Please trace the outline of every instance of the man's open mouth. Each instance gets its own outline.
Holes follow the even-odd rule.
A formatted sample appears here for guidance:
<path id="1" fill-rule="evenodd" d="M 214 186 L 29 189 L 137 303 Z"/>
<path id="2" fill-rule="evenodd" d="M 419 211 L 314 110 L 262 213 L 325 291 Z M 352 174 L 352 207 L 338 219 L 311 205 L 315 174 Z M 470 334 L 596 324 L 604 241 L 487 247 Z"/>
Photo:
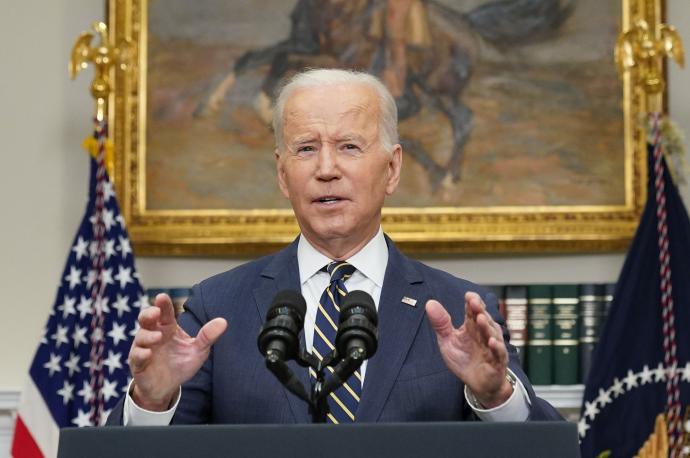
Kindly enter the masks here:
<path id="1" fill-rule="evenodd" d="M 345 199 L 342 198 L 337 196 L 324 196 L 315 200 L 315 202 L 327 204 L 331 204 L 339 202 Z"/>

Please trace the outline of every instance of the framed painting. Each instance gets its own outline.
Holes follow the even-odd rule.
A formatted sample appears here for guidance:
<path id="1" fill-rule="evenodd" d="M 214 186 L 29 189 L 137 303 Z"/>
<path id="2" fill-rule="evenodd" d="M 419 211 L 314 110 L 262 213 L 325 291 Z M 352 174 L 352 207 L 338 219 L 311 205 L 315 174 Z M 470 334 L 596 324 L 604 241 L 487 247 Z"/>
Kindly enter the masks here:
<path id="1" fill-rule="evenodd" d="M 404 157 L 401 184 L 384 208 L 383 229 L 408 252 L 483 252 L 592 251 L 624 249 L 631 239 L 646 199 L 645 136 L 637 121 L 646 101 L 628 79 L 619 80 L 612 55 L 618 33 L 649 7 L 649 2 L 581 0 L 278 0 L 110 0 L 109 7 L 110 32 L 114 41 L 131 40 L 135 63 L 129 71 L 114 73 L 115 89 L 109 108 L 116 151 L 115 183 L 137 253 L 149 255 L 252 255 L 270 251 L 291 241 L 299 233 L 292 211 L 276 185 L 271 126 L 272 99 L 281 81 L 304 68 L 333 67 L 366 70 L 380 77 L 397 100 Z M 659 0 L 648 0 L 659 13 Z"/>

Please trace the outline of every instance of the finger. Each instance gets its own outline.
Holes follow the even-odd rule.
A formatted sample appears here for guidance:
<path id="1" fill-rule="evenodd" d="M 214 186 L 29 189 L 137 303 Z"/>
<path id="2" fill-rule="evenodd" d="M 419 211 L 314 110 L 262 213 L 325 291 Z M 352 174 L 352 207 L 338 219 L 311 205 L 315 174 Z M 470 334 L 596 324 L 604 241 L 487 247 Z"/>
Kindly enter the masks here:
<path id="1" fill-rule="evenodd" d="M 488 341 L 492 338 L 496 338 L 496 330 L 493 326 L 490 318 L 487 313 L 483 313 L 478 315 L 476 321 L 478 329 L 483 341 L 488 347 Z"/>
<path id="2" fill-rule="evenodd" d="M 201 350 L 205 350 L 212 346 L 225 331 L 227 328 L 227 321 L 222 318 L 215 318 L 204 325 L 199 331 L 195 340 L 195 345 Z"/>
<path id="3" fill-rule="evenodd" d="M 159 321 L 161 310 L 157 307 L 150 307 L 143 310 L 139 313 L 138 320 L 141 328 L 152 330 L 158 329 L 159 325 Z"/>
<path id="4" fill-rule="evenodd" d="M 504 329 L 495 321 L 493 321 L 492 326 L 495 331 L 494 336 L 501 346 L 505 348 L 505 346 Z"/>
<path id="5" fill-rule="evenodd" d="M 477 315 L 485 311 L 486 307 L 481 297 L 477 293 L 469 291 L 465 294 L 466 314 L 468 314 L 475 319 Z"/>
<path id="6" fill-rule="evenodd" d="M 496 329 L 501 332 L 500 328 L 489 313 L 485 304 L 481 297 L 477 293 L 469 292 L 465 294 L 466 304 L 466 316 L 471 316 L 476 323 L 480 315 L 483 316 L 491 329 Z"/>
<path id="7" fill-rule="evenodd" d="M 483 304 L 478 294 L 471 292 L 467 292 L 465 295 L 465 321 L 463 325 L 465 329 L 472 338 L 476 340 L 482 339 L 481 331 L 479 330 L 477 320 L 478 316 L 483 312 Z"/>
<path id="8" fill-rule="evenodd" d="M 428 300 L 425 306 L 427 316 L 434 330 L 439 338 L 444 339 L 451 335 L 454 329 L 452 323 L 451 317 L 441 303 L 435 300 Z"/>
<path id="9" fill-rule="evenodd" d="M 168 295 L 164 293 L 159 293 L 156 297 L 154 301 L 154 306 L 160 309 L 161 313 L 159 320 L 162 325 L 166 325 L 176 323 L 174 312 L 174 307 L 171 299 Z"/>
<path id="10" fill-rule="evenodd" d="M 508 359 L 507 350 L 504 344 L 501 340 L 494 338 L 496 337 L 491 337 L 488 342 L 489 349 L 490 349 L 493 356 L 497 361 L 506 362 Z"/>
<path id="11" fill-rule="evenodd" d="M 147 365 L 150 360 L 152 356 L 152 349 L 144 348 L 133 346 L 129 353 L 128 362 L 132 371 L 140 371 Z"/>
<path id="12" fill-rule="evenodd" d="M 134 339 L 133 344 L 139 347 L 147 348 L 153 346 L 157 344 L 161 341 L 162 337 L 162 331 L 154 331 L 140 328 L 136 334 Z"/>

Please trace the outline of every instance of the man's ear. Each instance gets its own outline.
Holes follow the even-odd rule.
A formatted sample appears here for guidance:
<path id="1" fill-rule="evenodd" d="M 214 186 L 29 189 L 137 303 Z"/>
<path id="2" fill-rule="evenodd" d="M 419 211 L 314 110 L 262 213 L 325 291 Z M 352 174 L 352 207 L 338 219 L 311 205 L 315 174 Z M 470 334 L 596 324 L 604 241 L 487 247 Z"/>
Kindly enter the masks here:
<path id="1" fill-rule="evenodd" d="M 278 183 L 281 192 L 285 197 L 289 199 L 289 193 L 285 178 L 285 174 L 283 161 L 282 156 L 279 149 L 276 147 L 274 150 L 274 155 L 276 162 L 276 167 Z"/>
<path id="2" fill-rule="evenodd" d="M 388 177 L 386 185 L 386 194 L 391 195 L 396 190 L 400 180 L 400 176 L 402 163 L 402 148 L 400 144 L 396 144 L 389 160 L 388 167 Z"/>

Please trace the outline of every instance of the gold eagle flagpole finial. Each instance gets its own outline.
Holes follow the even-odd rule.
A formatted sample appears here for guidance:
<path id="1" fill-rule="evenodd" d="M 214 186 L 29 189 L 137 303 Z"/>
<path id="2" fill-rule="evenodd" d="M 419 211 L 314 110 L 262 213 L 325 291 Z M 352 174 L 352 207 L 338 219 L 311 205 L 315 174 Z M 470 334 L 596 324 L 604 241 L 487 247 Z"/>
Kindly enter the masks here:
<path id="1" fill-rule="evenodd" d="M 75 79 L 79 72 L 87 68 L 89 63 L 93 63 L 95 70 L 95 75 L 90 88 L 91 92 L 97 103 L 96 116 L 97 120 L 103 120 L 106 114 L 107 100 L 111 90 L 109 71 L 114 66 L 127 71 L 131 62 L 131 45 L 127 42 L 122 42 L 116 46 L 110 43 L 108 36 L 108 26 L 102 22 L 95 22 L 92 26 L 92 31 L 83 32 L 76 41 L 72 49 L 71 56 L 68 69 L 71 79 Z M 96 34 L 100 37 L 100 44 L 96 46 L 90 46 Z"/>
<path id="2" fill-rule="evenodd" d="M 644 92 L 647 96 L 647 112 L 661 112 L 660 95 L 665 88 L 665 84 L 663 72 L 663 59 L 672 57 L 682 68 L 684 64 L 684 52 L 682 42 L 678 33 L 674 27 L 656 21 L 660 14 L 653 2 L 647 2 L 640 0 L 637 7 L 638 14 L 632 20 L 632 24 L 629 29 L 624 31 L 619 35 L 615 48 L 615 61 L 621 78 L 627 74 L 631 76 L 633 84 Z"/>
<path id="3" fill-rule="evenodd" d="M 105 123 L 108 104 L 108 98 L 111 92 L 110 73 L 111 68 L 118 68 L 126 72 L 131 66 L 132 61 L 131 54 L 133 49 L 129 41 L 123 41 L 116 46 L 111 43 L 108 36 L 108 26 L 102 22 L 95 22 L 92 26 L 92 30 L 84 32 L 80 35 L 73 46 L 68 67 L 70 78 L 74 80 L 81 70 L 86 69 L 91 62 L 94 66 L 95 74 L 89 89 L 96 102 L 96 108 L 95 119 L 96 123 Z M 106 168 L 111 177 L 113 176 L 114 162 L 113 145 L 105 138 L 105 158 Z M 84 147 L 96 158 L 99 147 L 94 137 L 88 137 L 84 143 Z M 92 43 L 97 34 L 100 39 L 100 43 L 94 47 Z"/>

